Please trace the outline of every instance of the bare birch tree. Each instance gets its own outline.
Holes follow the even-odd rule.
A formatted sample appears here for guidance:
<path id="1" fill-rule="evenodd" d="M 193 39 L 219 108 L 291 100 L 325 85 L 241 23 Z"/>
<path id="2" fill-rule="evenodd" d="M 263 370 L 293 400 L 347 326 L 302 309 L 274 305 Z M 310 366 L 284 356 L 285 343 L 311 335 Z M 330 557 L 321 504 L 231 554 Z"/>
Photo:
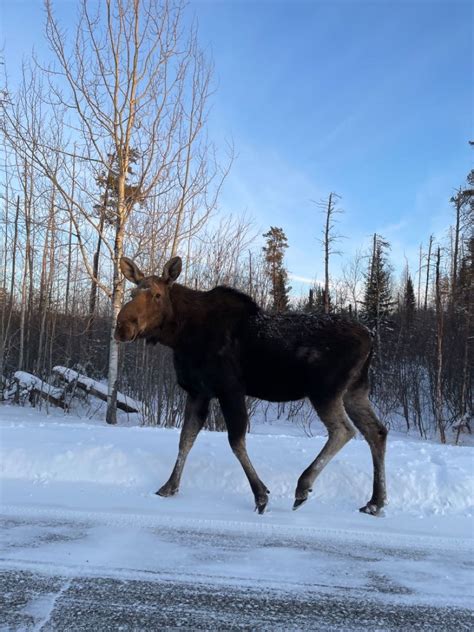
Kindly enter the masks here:
<path id="1" fill-rule="evenodd" d="M 80 0 L 78 22 L 74 33 L 67 33 L 56 19 L 51 0 L 46 0 L 46 37 L 54 55 L 54 62 L 46 67 L 36 66 L 44 71 L 48 81 L 47 91 L 30 75 L 23 85 L 24 100 L 22 108 L 5 108 L 5 130 L 10 142 L 50 179 L 70 210 L 74 232 L 88 275 L 111 300 L 107 422 L 116 423 L 115 405 L 118 375 L 118 346 L 113 337 L 116 319 L 123 300 L 123 279 L 118 269 L 128 227 L 141 205 L 154 202 L 168 225 L 174 225 L 170 250 L 176 250 L 184 233 L 198 229 L 216 202 L 215 188 L 208 186 L 215 180 L 218 189 L 223 175 L 216 162 L 213 148 L 204 135 L 212 68 L 198 48 L 196 29 L 184 29 L 182 3 L 169 0 L 107 0 L 93 5 L 85 0 Z M 91 258 L 89 245 L 93 232 L 98 233 L 112 266 L 111 285 L 98 277 L 98 267 Z M 100 200 L 100 194 L 95 184 L 104 172 L 110 174 L 108 215 L 105 222 L 93 209 Z M 60 154 L 62 159 L 60 173 L 54 167 L 52 156 Z M 34 98 L 41 104 L 32 114 L 30 107 Z M 47 130 L 44 119 L 46 110 L 49 116 Z M 185 222 L 191 208 L 192 222 Z"/>
<path id="2" fill-rule="evenodd" d="M 363 261 L 364 257 L 361 250 L 357 250 L 348 264 L 344 265 L 342 271 L 344 284 L 345 284 L 350 303 L 349 307 L 357 318 L 358 313 L 358 305 L 363 292 L 363 282 L 364 278 Z"/>

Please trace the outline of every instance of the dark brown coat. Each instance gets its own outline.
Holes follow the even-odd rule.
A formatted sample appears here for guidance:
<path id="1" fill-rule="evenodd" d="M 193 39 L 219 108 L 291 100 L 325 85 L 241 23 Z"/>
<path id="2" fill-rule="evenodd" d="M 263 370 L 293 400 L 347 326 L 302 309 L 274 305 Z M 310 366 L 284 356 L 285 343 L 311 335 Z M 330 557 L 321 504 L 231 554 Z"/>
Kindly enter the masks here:
<path id="1" fill-rule="evenodd" d="M 181 261 L 177 256 L 167 263 L 161 276 L 145 276 L 132 261 L 122 258 L 121 267 L 125 277 L 137 285 L 131 301 L 124 306 L 118 316 L 116 340 L 127 341 L 143 338 L 152 343 L 160 342 L 172 348 L 178 382 L 188 395 L 178 458 L 169 480 L 157 493 L 166 497 L 177 492 L 185 459 L 206 419 L 210 399 L 218 398 L 226 423 L 231 447 L 242 465 L 254 493 L 257 510 L 262 514 L 268 501 L 268 491 L 251 464 L 244 444 L 248 421 L 245 400 L 246 395 L 277 402 L 309 398 L 328 430 L 328 440 L 321 452 L 299 478 L 295 495 L 294 509 L 305 502 L 316 477 L 327 463 L 355 433 L 354 425 L 360 430 L 371 448 L 374 467 L 374 485 L 372 498 L 361 510 L 373 514 L 378 513 L 385 503 L 384 461 L 386 429 L 378 420 L 368 400 L 368 375 L 371 353 L 371 338 L 367 329 L 359 324 L 339 317 L 297 313 L 267 314 L 250 297 L 234 289 L 220 286 L 204 293 L 175 283 L 181 269 Z"/>

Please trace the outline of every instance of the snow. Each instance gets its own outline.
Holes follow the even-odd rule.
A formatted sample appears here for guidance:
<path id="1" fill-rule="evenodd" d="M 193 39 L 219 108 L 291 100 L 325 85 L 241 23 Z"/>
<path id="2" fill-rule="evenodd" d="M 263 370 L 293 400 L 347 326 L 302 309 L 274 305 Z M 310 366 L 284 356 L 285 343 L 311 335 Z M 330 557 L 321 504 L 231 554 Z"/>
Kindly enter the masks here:
<path id="1" fill-rule="evenodd" d="M 93 391 L 103 395 L 106 399 L 108 395 L 108 386 L 105 384 L 81 374 L 72 369 L 58 365 L 58 366 L 53 367 L 52 372 L 64 378 L 68 382 L 76 382 L 82 386 L 87 391 Z M 142 410 L 142 404 L 138 402 L 130 397 L 118 392 L 117 395 L 117 404 L 128 407 L 132 412 Z"/>
<path id="2" fill-rule="evenodd" d="M 52 415 L 26 407 L 0 405 L 0 479 L 3 516 L 19 523 L 6 533 L 0 566 L 52 572 L 94 574 L 125 578 L 160 572 L 169 578 L 190 577 L 195 581 L 257 586 L 284 586 L 289 590 L 330 590 L 365 591 L 389 601 L 469 606 L 472 602 L 472 517 L 474 501 L 473 447 L 446 446 L 388 435 L 387 480 L 389 503 L 382 518 L 372 518 L 356 511 L 371 495 L 372 468 L 369 447 L 360 437 L 352 441 L 335 457 L 316 482 L 309 500 L 297 513 L 291 510 L 297 478 L 326 442 L 323 434 L 307 438 L 302 430 L 288 423 L 257 425 L 247 439 L 249 454 L 259 475 L 271 491 L 269 509 L 262 517 L 253 512 L 253 498 L 243 471 L 231 451 L 224 433 L 201 432 L 187 460 L 179 494 L 169 499 L 153 494 L 168 478 L 176 457 L 180 431 L 162 428 L 109 426 L 54 410 Z M 28 540 L 38 543 L 27 547 Z"/>
<path id="3" fill-rule="evenodd" d="M 51 417 L 28 408 L 2 406 L 0 413 L 2 420 L 2 444 L 0 448 L 0 471 L 2 480 L 20 480 L 46 483 L 63 482 L 86 483 L 127 489 L 130 494 L 152 491 L 169 477 L 176 456 L 179 436 L 179 430 L 135 426 L 114 428 L 95 422 L 83 422 L 68 415 Z M 390 439 L 387 456 L 387 481 L 390 503 L 384 512 L 391 522 L 409 516 L 426 519 L 434 515 L 450 517 L 472 517 L 474 501 L 473 449 L 397 438 Z M 271 504 L 275 512 L 284 512 L 286 502 L 290 507 L 298 476 L 322 448 L 326 439 L 323 435 L 311 437 L 286 435 L 286 427 L 294 431 L 296 427 L 279 424 L 258 427 L 258 433 L 248 435 L 249 453 L 259 474 L 271 491 Z M 234 503 L 251 505 L 252 498 L 247 480 L 228 446 L 226 434 L 202 431 L 189 457 L 183 477 L 182 493 L 198 496 L 202 493 L 212 493 L 216 499 L 212 507 L 217 507 L 217 497 L 222 494 L 224 511 Z M 349 443 L 319 477 L 309 503 L 302 511 L 306 514 L 318 513 L 321 503 L 337 511 L 350 511 L 367 500 L 371 493 L 372 471 L 368 445 L 359 438 Z M 266 429 L 275 433 L 271 435 L 259 434 Z"/>
<path id="4" fill-rule="evenodd" d="M 54 387 L 41 379 L 29 373 L 22 371 L 17 371 L 14 375 L 15 380 L 17 381 L 20 387 L 28 390 L 35 389 L 47 396 L 50 396 L 57 400 L 62 400 L 64 393 L 62 389 Z"/>

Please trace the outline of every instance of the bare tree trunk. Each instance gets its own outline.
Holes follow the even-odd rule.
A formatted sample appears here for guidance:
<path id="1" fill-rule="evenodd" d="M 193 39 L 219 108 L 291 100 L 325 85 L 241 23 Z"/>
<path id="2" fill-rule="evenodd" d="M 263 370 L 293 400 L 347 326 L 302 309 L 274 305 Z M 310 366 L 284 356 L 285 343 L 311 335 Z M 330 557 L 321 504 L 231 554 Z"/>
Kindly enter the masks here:
<path id="1" fill-rule="evenodd" d="M 69 306 L 70 290 L 71 280 L 72 258 L 72 221 L 69 217 L 68 239 L 67 250 L 67 266 L 66 279 L 65 294 L 64 311 L 66 315 L 69 313 Z"/>
<path id="2" fill-rule="evenodd" d="M 459 255 L 460 226 L 461 220 L 461 212 L 465 198 L 461 189 L 458 193 L 453 199 L 454 205 L 455 207 L 456 219 L 454 231 L 454 243 L 452 257 L 452 268 L 451 291 L 451 304 L 453 307 L 456 299 L 457 283 L 458 259 Z"/>
<path id="3" fill-rule="evenodd" d="M 118 374 L 119 352 L 118 343 L 114 337 L 118 314 L 122 306 L 124 281 L 119 271 L 120 260 L 123 255 L 123 241 L 125 225 L 125 219 L 127 216 L 127 210 L 125 204 L 125 180 L 128 167 L 128 161 L 126 155 L 124 161 L 119 163 L 120 167 L 120 171 L 118 179 L 118 191 L 116 229 L 116 234 L 114 247 L 113 276 L 112 309 L 110 329 L 109 350 L 108 385 L 108 392 L 106 418 L 106 422 L 110 424 L 117 424 L 117 409 L 116 405 L 118 388 Z"/>
<path id="4" fill-rule="evenodd" d="M 20 197 L 17 195 L 17 199 L 14 222 L 14 231 L 12 249 L 11 276 L 10 282 L 8 306 L 8 314 L 3 316 L 6 316 L 2 333 L 2 338 L 0 341 L 0 396 L 3 391 L 3 382 L 2 378 L 9 348 L 9 340 L 14 301 L 16 266 L 16 260 L 18 241 L 18 228 L 20 204 Z M 5 272 L 7 267 L 7 263 L 6 258 L 8 249 L 7 244 L 8 231 L 6 226 L 5 239 Z M 5 200 L 6 207 L 8 210 L 8 200 Z M 6 305 L 6 296 L 5 298 L 5 307 Z"/>
<path id="5" fill-rule="evenodd" d="M 118 371 L 119 349 L 118 344 L 114 337 L 115 328 L 119 311 L 121 307 L 121 295 L 117 281 L 119 273 L 114 271 L 114 292 L 112 302 L 112 312 L 110 332 L 109 343 L 108 387 L 107 407 L 106 416 L 106 422 L 110 424 L 117 424 L 116 406 L 118 387 Z"/>
<path id="6" fill-rule="evenodd" d="M 70 282 L 71 276 L 72 254 L 72 213 L 73 211 L 71 202 L 72 201 L 67 201 L 69 213 L 69 226 L 68 235 L 67 258 L 67 274 L 66 279 L 65 302 L 65 314 L 67 315 L 69 311 Z M 76 172 L 76 147 L 74 144 L 74 155 L 72 165 L 71 200 L 75 200 Z"/>
<path id="7" fill-rule="evenodd" d="M 436 379 L 435 402 L 435 412 L 437 425 L 440 435 L 440 440 L 444 445 L 446 442 L 445 429 L 443 419 L 442 375 L 443 363 L 443 310 L 441 294 L 440 275 L 440 249 L 438 246 L 436 264 L 436 305 L 437 325 L 436 348 Z"/>
<path id="8" fill-rule="evenodd" d="M 46 324 L 50 301 L 52 277 L 53 269 L 52 270 L 53 261 L 55 226 L 54 218 L 55 208 L 55 190 L 53 189 L 51 201 L 43 251 L 41 272 L 40 293 L 38 311 L 38 315 L 40 319 L 40 326 L 38 338 L 38 342 L 36 364 L 36 370 L 39 375 L 42 375 L 42 368 L 44 368 L 45 362 L 44 354 L 46 348 L 44 343 L 46 332 Z"/>
<path id="9" fill-rule="evenodd" d="M 420 244 L 419 257 L 418 278 L 417 302 L 417 309 L 420 309 L 421 301 L 421 281 L 422 259 L 422 244 Z"/>
<path id="10" fill-rule="evenodd" d="M 328 315 L 330 311 L 329 290 L 329 265 L 330 243 L 331 216 L 333 211 L 333 193 L 330 193 L 327 206 L 325 227 L 324 234 L 324 278 L 325 282 L 324 289 L 324 313 Z"/>
<path id="11" fill-rule="evenodd" d="M 90 347 L 92 332 L 92 328 L 95 316 L 96 309 L 98 285 L 97 281 L 99 272 L 99 265 L 103 231 L 104 225 L 104 217 L 105 213 L 101 213 L 101 217 L 98 230 L 98 236 L 96 249 L 93 258 L 91 285 L 89 299 L 89 309 L 88 320 L 86 326 L 86 333 L 89 347 Z"/>
<path id="12" fill-rule="evenodd" d="M 427 259 L 427 263 L 426 282 L 425 287 L 424 306 L 424 310 L 427 310 L 428 300 L 428 294 L 429 280 L 430 270 L 431 256 L 433 239 L 433 235 L 431 235 L 429 241 L 429 245 Z"/>
<path id="13" fill-rule="evenodd" d="M 28 338 L 26 327 L 28 312 L 28 307 L 30 302 L 28 299 L 28 279 L 30 279 L 30 290 L 29 295 L 31 296 L 32 275 L 31 236 L 31 217 L 30 194 L 28 188 L 28 178 L 27 163 L 25 159 L 24 184 L 24 206 L 25 228 L 25 252 L 22 282 L 21 303 L 20 326 L 19 356 L 18 363 L 19 371 L 25 367 L 25 342 Z"/>

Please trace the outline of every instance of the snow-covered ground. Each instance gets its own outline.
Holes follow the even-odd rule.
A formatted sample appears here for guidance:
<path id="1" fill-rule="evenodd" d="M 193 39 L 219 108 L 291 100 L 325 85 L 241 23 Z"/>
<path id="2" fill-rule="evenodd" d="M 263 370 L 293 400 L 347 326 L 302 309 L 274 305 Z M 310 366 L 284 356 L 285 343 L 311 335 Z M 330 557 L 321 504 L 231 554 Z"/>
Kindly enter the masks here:
<path id="1" fill-rule="evenodd" d="M 0 405 L 0 456 L 1 512 L 4 523 L 0 564 L 3 570 L 77 577 L 102 577 L 138 581 L 155 576 L 165 580 L 250 588 L 286 590 L 298 594 L 338 595 L 406 607 L 417 606 L 471 608 L 473 601 L 473 562 L 474 448 L 447 446 L 389 435 L 387 466 L 389 505 L 380 519 L 356 511 L 370 497 L 372 474 L 369 446 L 359 437 L 348 444 L 327 467 L 317 481 L 309 501 L 297 513 L 291 510 L 297 478 L 325 443 L 323 434 L 307 438 L 302 430 L 286 423 L 255 425 L 248 437 L 249 454 L 260 476 L 271 491 L 269 507 L 263 517 L 253 513 L 253 499 L 246 478 L 228 446 L 226 434 L 202 432 L 188 458 L 178 496 L 164 499 L 153 494 L 170 474 L 177 452 L 179 431 L 135 426 L 112 426 L 53 411 L 49 416 L 30 408 Z M 47 616 L 48 607 L 39 604 L 39 620 Z M 67 590 L 61 582 L 58 595 Z"/>

